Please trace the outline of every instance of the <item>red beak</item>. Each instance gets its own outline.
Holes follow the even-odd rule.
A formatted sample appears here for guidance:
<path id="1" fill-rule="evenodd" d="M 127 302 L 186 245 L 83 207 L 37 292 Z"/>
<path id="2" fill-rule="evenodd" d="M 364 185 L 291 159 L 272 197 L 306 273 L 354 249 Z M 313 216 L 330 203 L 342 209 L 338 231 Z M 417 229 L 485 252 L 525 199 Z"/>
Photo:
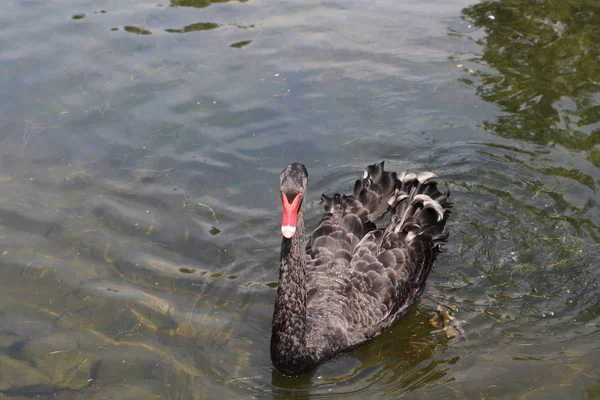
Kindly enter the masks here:
<path id="1" fill-rule="evenodd" d="M 294 199 L 291 204 L 289 203 L 286 195 L 282 192 L 283 215 L 282 218 L 281 231 L 283 236 L 289 239 L 295 234 L 296 228 L 298 208 L 300 202 L 301 194 L 298 194 Z"/>

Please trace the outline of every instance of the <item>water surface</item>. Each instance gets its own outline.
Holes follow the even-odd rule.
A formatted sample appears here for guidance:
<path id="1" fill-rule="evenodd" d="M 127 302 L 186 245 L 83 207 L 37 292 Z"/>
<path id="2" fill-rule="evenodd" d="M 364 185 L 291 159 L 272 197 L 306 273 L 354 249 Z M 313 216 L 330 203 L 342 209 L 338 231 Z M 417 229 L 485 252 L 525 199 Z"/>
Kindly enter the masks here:
<path id="1" fill-rule="evenodd" d="M 167 399 L 406 398 L 489 399 L 600 398 L 599 184 L 600 132 L 599 5 L 589 0 L 561 2 L 505 0 L 475 3 L 471 0 L 302 2 L 179 0 L 166 1 L 47 1 L 7 1 L 0 16 L 0 375 L 0 392 L 17 398 L 102 399 L 162 398 Z M 280 203 L 276 188 L 279 171 L 289 162 L 302 161 L 309 169 L 308 227 L 316 225 L 322 209 L 318 202 L 320 192 L 349 191 L 365 165 L 384 159 L 391 170 L 434 170 L 454 196 L 450 243 L 437 261 L 423 299 L 399 324 L 368 344 L 327 362 L 310 375 L 287 379 L 271 369 L 268 348 L 278 263 Z M 438 304 L 455 309 L 469 340 L 452 341 L 428 322 Z"/>

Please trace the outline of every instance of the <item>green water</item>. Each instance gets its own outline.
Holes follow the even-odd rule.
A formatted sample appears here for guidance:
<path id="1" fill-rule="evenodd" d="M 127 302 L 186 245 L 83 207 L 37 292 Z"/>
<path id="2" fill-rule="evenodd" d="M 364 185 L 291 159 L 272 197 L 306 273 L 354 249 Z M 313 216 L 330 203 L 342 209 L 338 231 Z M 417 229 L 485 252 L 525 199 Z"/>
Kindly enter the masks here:
<path id="1" fill-rule="evenodd" d="M 310 398 L 391 399 L 600 399 L 600 209 L 597 192 L 600 181 L 600 5 L 597 1 L 485 1 L 367 2 L 171 1 L 7 1 L 0 17 L 0 395 L 17 399 L 306 399 Z M 384 159 L 392 170 L 434 170 L 453 194 L 455 206 L 449 225 L 450 243 L 437 261 L 422 300 L 398 325 L 364 346 L 330 360 L 311 374 L 291 379 L 274 372 L 269 359 L 270 325 L 277 273 L 280 209 L 276 178 L 287 162 L 303 161 L 310 173 L 306 227 L 314 227 L 323 209 L 318 203 L 320 192 L 349 191 L 365 165 Z M 450 340 L 429 321 L 439 303 L 455 309 L 468 341 Z"/>

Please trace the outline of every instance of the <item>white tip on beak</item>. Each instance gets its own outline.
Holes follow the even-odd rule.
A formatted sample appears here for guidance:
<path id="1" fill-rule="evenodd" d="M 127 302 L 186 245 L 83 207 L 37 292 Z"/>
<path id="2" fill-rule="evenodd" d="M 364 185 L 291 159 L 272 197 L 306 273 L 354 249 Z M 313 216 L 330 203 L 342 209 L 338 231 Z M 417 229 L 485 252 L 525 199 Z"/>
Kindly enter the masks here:
<path id="1" fill-rule="evenodd" d="M 296 231 L 296 227 L 292 226 L 282 226 L 281 229 L 282 235 L 287 238 L 289 239 L 294 235 Z"/>

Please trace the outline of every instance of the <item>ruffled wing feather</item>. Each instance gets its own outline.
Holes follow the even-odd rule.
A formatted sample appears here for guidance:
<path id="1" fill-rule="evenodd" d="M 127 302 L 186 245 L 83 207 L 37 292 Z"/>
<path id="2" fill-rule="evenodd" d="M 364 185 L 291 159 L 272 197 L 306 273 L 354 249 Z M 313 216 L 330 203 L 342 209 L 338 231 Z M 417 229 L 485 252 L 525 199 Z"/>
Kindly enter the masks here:
<path id="1" fill-rule="evenodd" d="M 421 292 L 440 245 L 446 241 L 448 236 L 443 230 L 451 206 L 448 193 L 442 194 L 432 180 L 436 175 L 429 172 L 397 175 L 386 171 L 383 162 L 366 167 L 363 179 L 356 180 L 352 195 L 322 196 L 325 214 L 307 244 L 307 345 L 315 350 L 320 358 L 325 358 L 343 349 L 357 345 L 378 334 L 402 316 Z M 374 223 L 388 212 L 392 214 L 390 224 L 384 229 L 377 229 Z"/>

